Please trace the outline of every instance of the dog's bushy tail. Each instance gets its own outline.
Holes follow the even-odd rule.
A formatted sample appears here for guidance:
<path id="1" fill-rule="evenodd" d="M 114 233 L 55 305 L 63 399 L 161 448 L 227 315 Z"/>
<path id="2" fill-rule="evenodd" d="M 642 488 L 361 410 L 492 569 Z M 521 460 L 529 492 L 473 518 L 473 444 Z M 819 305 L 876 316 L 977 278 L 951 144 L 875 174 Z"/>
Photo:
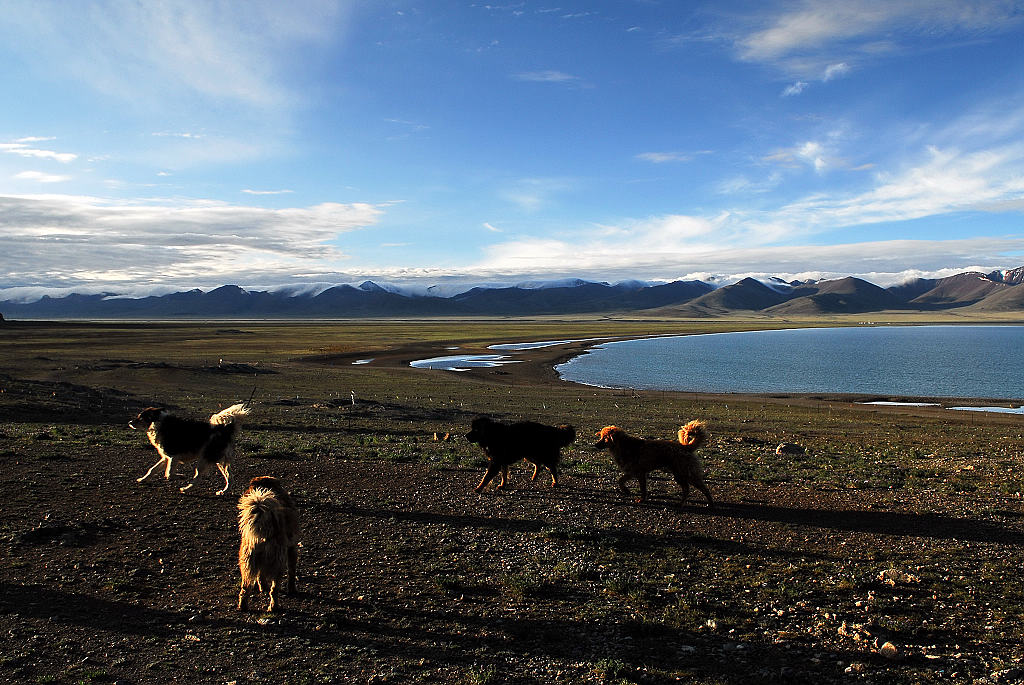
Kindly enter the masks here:
<path id="1" fill-rule="evenodd" d="M 239 515 L 239 529 L 244 540 L 249 539 L 256 543 L 282 537 L 283 533 L 281 503 L 270 489 L 255 488 L 246 492 L 240 499 L 238 503 Z"/>
<path id="2" fill-rule="evenodd" d="M 212 415 L 209 420 L 211 425 L 226 425 L 234 423 L 238 419 L 251 413 L 251 409 L 243 403 L 237 403 L 219 412 Z"/>
<path id="3" fill-rule="evenodd" d="M 683 445 L 695 449 L 700 447 L 708 440 L 708 433 L 705 422 L 698 420 L 694 420 L 679 429 L 678 436 L 679 442 Z"/>

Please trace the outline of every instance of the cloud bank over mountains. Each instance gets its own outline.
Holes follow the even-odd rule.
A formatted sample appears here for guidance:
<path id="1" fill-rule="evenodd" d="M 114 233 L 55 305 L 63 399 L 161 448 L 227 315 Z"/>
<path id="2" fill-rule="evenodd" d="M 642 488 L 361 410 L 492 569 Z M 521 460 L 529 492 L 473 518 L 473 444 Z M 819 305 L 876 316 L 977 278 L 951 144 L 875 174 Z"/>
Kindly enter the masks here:
<path id="1" fill-rule="evenodd" d="M 183 201 L 174 198 L 116 202 L 96 197 L 60 195 L 0 196 L 0 251 L 7 266 L 0 275 L 0 290 L 150 293 L 176 288 L 215 287 L 224 283 L 281 285 L 323 282 L 343 283 L 371 279 L 407 283 L 515 281 L 572 277 L 610 281 L 635 278 L 668 281 L 705 273 L 726 281 L 755 274 L 800 278 L 856 275 L 886 285 L 922 275 L 937 277 L 953 271 L 1012 268 L 1024 250 L 1024 236 L 986 236 L 945 239 L 899 239 L 813 245 L 819 225 L 841 223 L 860 225 L 953 210 L 960 203 L 977 207 L 1007 203 L 1024 181 L 1007 176 L 1004 188 L 985 187 L 956 169 L 996 164 L 991 155 L 954 164 L 948 155 L 936 155 L 935 165 L 952 171 L 923 179 L 924 170 L 912 170 L 859 197 L 837 200 L 819 196 L 769 212 L 724 214 L 708 217 L 673 215 L 567 229 L 547 237 L 496 234 L 496 241 L 483 247 L 481 259 L 443 265 L 360 265 L 344 248 L 346 234 L 372 231 L 391 208 L 386 204 L 326 203 L 305 207 L 268 208 L 214 201 Z M 798 232 L 806 236 L 804 244 L 785 244 Z"/>

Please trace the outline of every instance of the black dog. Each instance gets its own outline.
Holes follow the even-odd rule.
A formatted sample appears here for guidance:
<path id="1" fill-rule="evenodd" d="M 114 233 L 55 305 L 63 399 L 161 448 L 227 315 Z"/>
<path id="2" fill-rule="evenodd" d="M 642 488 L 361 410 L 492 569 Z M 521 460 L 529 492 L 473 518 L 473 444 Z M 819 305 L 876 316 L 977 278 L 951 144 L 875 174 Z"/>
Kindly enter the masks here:
<path id="1" fill-rule="evenodd" d="M 466 436 L 467 441 L 479 444 L 483 449 L 489 461 L 488 469 L 475 491 L 480 492 L 500 472 L 502 476 L 497 488 L 504 488 L 508 479 L 508 466 L 522 458 L 534 464 L 533 480 L 537 475 L 539 466 L 544 466 L 552 475 L 552 487 L 557 486 L 560 449 L 573 443 L 576 437 L 575 429 L 571 425 L 549 426 L 534 422 L 502 423 L 486 417 L 478 417 L 472 421 L 470 432 Z"/>

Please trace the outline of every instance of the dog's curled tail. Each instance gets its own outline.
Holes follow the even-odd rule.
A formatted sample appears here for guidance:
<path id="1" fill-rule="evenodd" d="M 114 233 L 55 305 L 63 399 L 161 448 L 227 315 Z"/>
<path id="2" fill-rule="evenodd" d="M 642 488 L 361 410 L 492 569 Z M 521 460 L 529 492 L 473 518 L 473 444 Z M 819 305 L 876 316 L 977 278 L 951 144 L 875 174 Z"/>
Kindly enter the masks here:
<path id="1" fill-rule="evenodd" d="M 237 403 L 211 416 L 209 421 L 211 425 L 227 425 L 233 423 L 238 419 L 251 413 L 251 409 L 244 403 Z"/>
<path id="2" fill-rule="evenodd" d="M 695 449 L 699 448 L 706 442 L 708 435 L 705 422 L 698 420 L 694 420 L 679 429 L 678 436 L 679 442 L 683 445 Z"/>

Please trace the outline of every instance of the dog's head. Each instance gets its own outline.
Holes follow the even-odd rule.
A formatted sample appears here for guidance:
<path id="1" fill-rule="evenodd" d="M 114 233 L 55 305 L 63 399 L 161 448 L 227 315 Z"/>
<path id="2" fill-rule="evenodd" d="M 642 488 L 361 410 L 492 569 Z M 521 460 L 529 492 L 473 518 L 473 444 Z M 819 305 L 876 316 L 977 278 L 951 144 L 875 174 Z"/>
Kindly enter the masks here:
<path id="1" fill-rule="evenodd" d="M 261 488 L 274 491 L 278 488 L 282 487 L 281 482 L 279 479 L 273 476 L 257 476 L 250 480 L 247 491 L 252 489 Z"/>
<path id="2" fill-rule="evenodd" d="M 482 416 L 474 419 L 471 424 L 471 428 L 465 437 L 468 442 L 481 444 L 485 440 L 494 422 L 488 417 Z"/>
<path id="3" fill-rule="evenodd" d="M 597 443 L 595 443 L 594 448 L 599 450 L 611 448 L 618 436 L 622 433 L 621 429 L 613 425 L 602 428 L 596 435 L 599 439 Z"/>
<path id="4" fill-rule="evenodd" d="M 257 489 L 262 489 L 271 491 L 281 499 L 290 502 L 290 497 L 279 479 L 272 476 L 258 476 L 251 479 L 248 486 L 244 492 L 243 496 Z"/>
<path id="5" fill-rule="evenodd" d="M 566 424 L 557 425 L 557 429 L 562 439 L 561 442 L 563 446 L 571 445 L 576 439 L 576 430 L 572 425 Z"/>
<path id="6" fill-rule="evenodd" d="M 152 424 L 161 420 L 166 413 L 166 409 L 155 407 L 148 407 L 140 412 L 135 419 L 131 420 L 128 425 L 133 429 L 147 428 Z"/>

